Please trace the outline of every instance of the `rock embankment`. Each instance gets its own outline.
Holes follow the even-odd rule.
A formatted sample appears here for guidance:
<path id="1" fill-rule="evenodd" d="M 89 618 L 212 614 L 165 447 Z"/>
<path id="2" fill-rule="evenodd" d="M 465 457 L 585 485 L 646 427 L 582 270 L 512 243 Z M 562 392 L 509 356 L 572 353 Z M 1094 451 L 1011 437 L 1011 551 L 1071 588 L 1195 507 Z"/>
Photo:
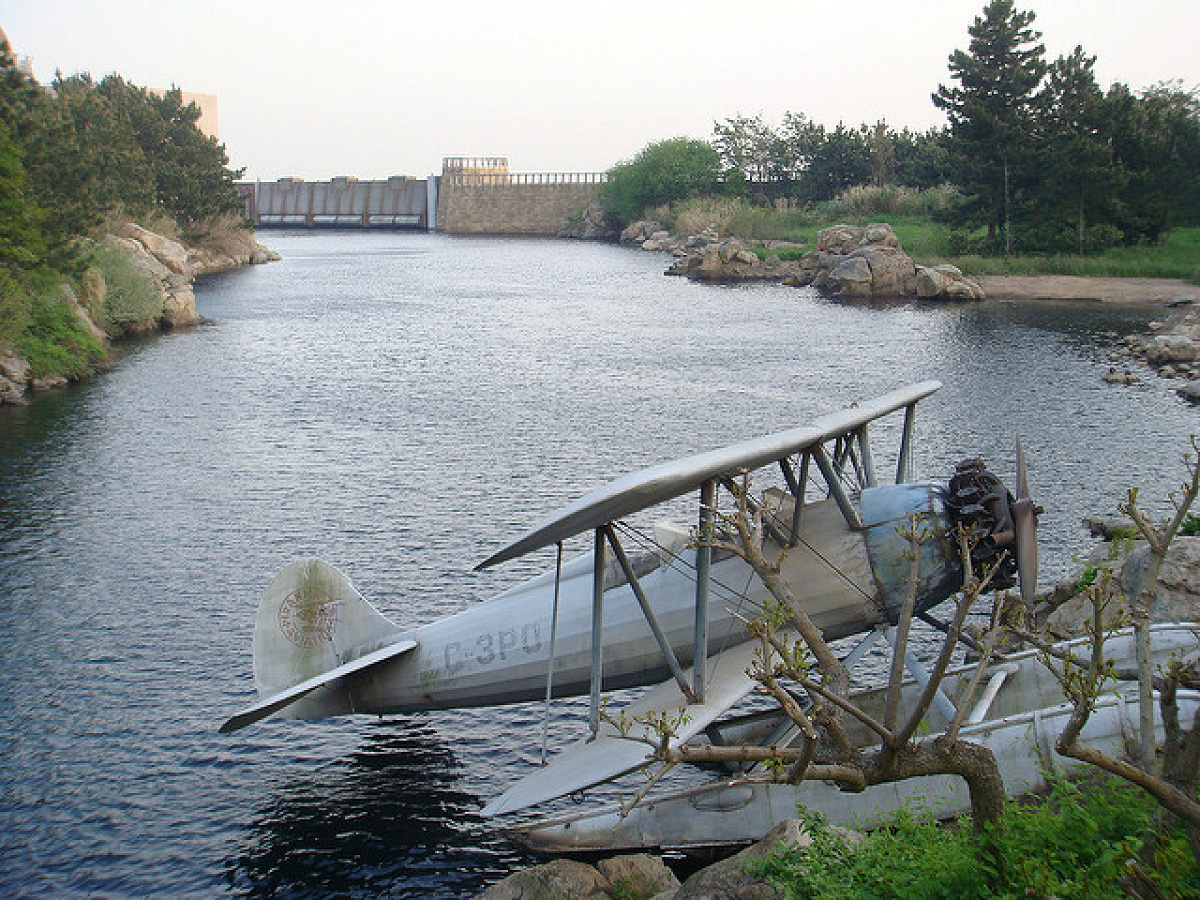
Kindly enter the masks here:
<path id="1" fill-rule="evenodd" d="M 1124 340 L 1123 355 L 1139 360 L 1154 369 L 1160 377 L 1186 381 L 1176 392 L 1193 403 L 1200 403 L 1200 296 L 1191 294 L 1180 297 L 1174 304 L 1174 310 L 1165 321 L 1151 322 L 1149 333 L 1129 335 Z M 1133 376 L 1113 367 L 1107 380 L 1128 383 Z"/>
<path id="2" fill-rule="evenodd" d="M 786 261 L 782 255 L 795 257 L 804 245 L 786 242 L 748 242 L 733 238 L 723 239 L 712 229 L 683 238 L 676 237 L 660 223 L 646 220 L 632 224 L 621 235 L 622 242 L 635 244 L 648 251 L 670 253 L 676 258 L 666 273 L 704 282 L 776 281 L 795 286 L 812 286 L 834 296 L 853 299 L 891 299 L 915 297 L 925 300 L 981 300 L 986 296 L 978 284 L 968 280 L 954 266 L 918 267 L 904 251 L 890 224 L 876 222 L 864 228 L 839 224 L 820 231 L 816 248 Z"/>
<path id="3" fill-rule="evenodd" d="M 129 222 L 117 234 L 104 237 L 100 245 L 121 252 L 133 269 L 155 287 L 158 296 L 144 316 L 104 323 L 103 311 L 108 288 L 101 270 L 92 266 L 80 279 L 78 292 L 65 282 L 61 287 L 64 298 L 88 331 L 103 344 L 117 338 L 197 325 L 201 321 L 195 306 L 193 287 L 195 277 L 280 259 L 278 255 L 257 242 L 251 231 L 236 228 L 208 237 L 195 246 L 188 246 Z M 31 393 L 64 386 L 67 382 L 65 377 L 34 378 L 28 361 L 20 357 L 14 348 L 0 344 L 0 404 L 25 404 Z"/>
<path id="4" fill-rule="evenodd" d="M 746 873 L 748 864 L 785 849 L 812 845 L 812 838 L 798 819 L 789 819 L 775 826 L 758 842 L 736 854 L 698 871 L 681 883 L 660 858 L 644 854 L 633 854 L 600 861 L 594 866 L 582 862 L 560 859 L 519 872 L 496 883 L 477 896 L 476 900 L 613 900 L 630 897 L 651 898 L 655 900 L 784 900 L 785 890 Z M 861 837 L 843 829 L 834 829 L 853 843 Z"/>

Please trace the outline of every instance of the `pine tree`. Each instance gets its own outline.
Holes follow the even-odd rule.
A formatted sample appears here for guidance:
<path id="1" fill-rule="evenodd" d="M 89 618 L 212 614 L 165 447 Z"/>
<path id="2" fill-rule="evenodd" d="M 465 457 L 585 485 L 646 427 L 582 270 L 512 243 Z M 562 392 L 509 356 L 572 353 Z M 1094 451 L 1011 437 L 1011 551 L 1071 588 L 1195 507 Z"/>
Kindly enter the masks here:
<path id="1" fill-rule="evenodd" d="M 969 51 L 956 50 L 949 58 L 949 70 L 957 86 L 940 85 L 932 98 L 935 105 L 947 113 L 956 172 L 955 181 L 975 200 L 970 212 L 987 225 L 989 242 L 995 246 L 999 234 L 1003 234 L 1005 252 L 1011 252 L 1013 198 L 1031 163 L 1028 150 L 1033 129 L 1032 101 L 1046 71 L 1043 45 L 1037 43 L 1041 33 L 1030 29 L 1035 13 L 1016 11 L 1013 0 L 991 0 L 969 29 Z"/>
<path id="2" fill-rule="evenodd" d="M 1103 94 L 1094 76 L 1095 56 L 1088 56 L 1080 46 L 1069 56 L 1059 58 L 1050 66 L 1044 88 L 1038 96 L 1038 146 L 1042 178 L 1034 206 L 1042 233 L 1037 236 L 1039 248 L 1070 248 L 1081 254 L 1114 244 L 1122 236 L 1113 224 L 1112 199 L 1122 184 L 1122 170 L 1113 162 L 1110 138 L 1112 120 Z"/>

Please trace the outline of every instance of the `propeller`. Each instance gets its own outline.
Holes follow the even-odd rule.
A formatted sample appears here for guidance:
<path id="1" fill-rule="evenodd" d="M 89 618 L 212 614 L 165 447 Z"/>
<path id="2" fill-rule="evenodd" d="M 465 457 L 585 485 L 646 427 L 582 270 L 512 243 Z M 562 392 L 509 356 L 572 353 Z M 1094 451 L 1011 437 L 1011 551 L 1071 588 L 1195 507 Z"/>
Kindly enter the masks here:
<path id="1" fill-rule="evenodd" d="M 1035 597 L 1038 570 L 1036 530 L 1038 514 L 1043 511 L 1041 507 L 1036 506 L 1030 497 L 1025 456 L 1022 444 L 1018 435 L 1016 446 L 1017 479 L 1016 484 L 1016 499 L 1010 506 L 1016 538 L 1016 553 L 1021 600 L 1027 607 Z"/>

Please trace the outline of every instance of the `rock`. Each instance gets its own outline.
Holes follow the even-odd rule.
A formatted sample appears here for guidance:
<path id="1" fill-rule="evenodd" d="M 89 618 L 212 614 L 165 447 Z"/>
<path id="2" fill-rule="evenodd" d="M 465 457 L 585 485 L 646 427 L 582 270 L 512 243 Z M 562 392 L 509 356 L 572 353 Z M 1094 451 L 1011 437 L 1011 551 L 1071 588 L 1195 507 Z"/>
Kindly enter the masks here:
<path id="1" fill-rule="evenodd" d="M 798 819 L 788 819 L 777 825 L 760 841 L 737 854 L 699 871 L 686 880 L 675 895 L 673 900 L 782 900 L 786 895 L 783 888 L 756 880 L 745 873 L 746 864 L 772 854 L 782 847 L 802 847 L 811 845 L 811 838 Z"/>
<path id="2" fill-rule="evenodd" d="M 26 395 L 29 384 L 30 363 L 16 355 L 15 350 L 7 345 L 0 345 L 0 403 L 12 405 L 25 405 L 29 402 Z"/>
<path id="3" fill-rule="evenodd" d="M 836 225 L 822 230 L 818 236 L 818 249 L 805 254 L 797 264 L 798 271 L 786 278 L 785 283 L 798 286 L 810 285 L 845 297 L 864 298 L 891 298 L 910 295 L 916 290 L 916 267 L 903 251 L 891 226 L 885 223 L 873 223 L 865 229 L 847 225 Z"/>
<path id="4" fill-rule="evenodd" d="M 121 233 L 123 237 L 137 241 L 160 263 L 171 271 L 190 278 L 193 273 L 188 261 L 188 252 L 182 245 L 168 238 L 150 231 L 130 221 L 123 227 Z"/>
<path id="5" fill-rule="evenodd" d="M 0 351 L 0 374 L 9 381 L 23 385 L 29 382 L 30 365 L 27 361 L 16 356 L 14 351 L 9 349 Z"/>
<path id="6" fill-rule="evenodd" d="M 173 287 L 164 295 L 163 324 L 172 328 L 195 326 L 201 321 L 195 307 L 195 296 L 190 283 L 177 287 Z"/>
<path id="7" fill-rule="evenodd" d="M 942 264 L 934 267 L 915 267 L 915 289 L 918 297 L 923 299 L 972 300 L 982 300 L 986 298 L 985 292 L 976 282 L 966 279 L 961 270 L 951 264 Z"/>
<path id="8" fill-rule="evenodd" d="M 1110 384 L 1129 385 L 1140 383 L 1140 378 L 1136 375 L 1127 370 L 1119 370 L 1114 367 L 1110 367 L 1106 374 L 1102 377 L 1105 382 Z"/>
<path id="9" fill-rule="evenodd" d="M 592 201 L 580 214 L 576 219 L 568 222 L 558 236 L 568 238 L 583 240 L 608 240 L 616 237 L 616 233 L 609 221 L 603 205 L 597 201 Z M 258 264 L 252 258 L 251 263 Z"/>
<path id="10" fill-rule="evenodd" d="M 31 389 L 38 392 L 61 388 L 67 386 L 68 382 L 66 376 L 57 375 L 33 379 L 30 384 Z"/>
<path id="11" fill-rule="evenodd" d="M 1176 393 L 1185 400 L 1195 404 L 1200 404 L 1200 383 L 1189 384 L 1177 389 Z"/>
<path id="12" fill-rule="evenodd" d="M 828 278 L 834 284 L 839 295 L 849 297 L 870 297 L 872 293 L 872 273 L 870 265 L 866 259 L 862 257 L 847 258 L 829 273 Z"/>
<path id="13" fill-rule="evenodd" d="M 651 235 L 664 229 L 661 223 L 651 220 L 640 220 L 630 224 L 620 233 L 619 240 L 624 243 L 633 243 L 640 244 L 649 239 Z"/>
<path id="14" fill-rule="evenodd" d="M 1151 608 L 1152 621 L 1198 621 L 1200 613 L 1200 537 L 1177 537 L 1173 542 L 1161 567 Z M 1133 549 L 1111 562 L 1118 576 L 1122 596 L 1105 610 L 1105 623 L 1114 623 L 1129 616 L 1132 593 L 1138 590 L 1147 567 L 1149 550 L 1145 542 L 1137 542 Z M 1068 599 L 1047 618 L 1047 627 L 1051 634 L 1062 638 L 1079 636 L 1082 624 L 1091 620 L 1091 602 L 1084 591 Z M 1093 566 L 1106 562 L 1113 545 L 1101 545 L 1090 561 Z"/>
<path id="15" fill-rule="evenodd" d="M 609 882 L 595 867 L 572 860 L 558 859 L 551 862 L 518 872 L 494 884 L 477 896 L 477 900 L 610 900 Z"/>
<path id="16" fill-rule="evenodd" d="M 1150 334 L 1126 336 L 1125 344 L 1130 354 L 1156 369 L 1165 377 L 1182 377 L 1194 380 L 1200 367 L 1200 324 L 1193 303 L 1189 303 L 1177 310 L 1166 322 L 1150 322 Z"/>
<path id="17" fill-rule="evenodd" d="M 660 858 L 646 854 L 630 854 L 600 861 L 596 867 L 610 884 L 613 896 L 645 898 L 656 897 L 666 892 L 673 891 L 680 887 L 679 880 Z"/>
<path id="18" fill-rule="evenodd" d="M 821 230 L 818 235 L 817 244 L 818 250 L 841 255 L 848 255 L 862 243 L 865 235 L 865 230 L 859 227 L 839 224 Z"/>
<path id="19" fill-rule="evenodd" d="M 856 250 L 851 254 L 852 258 L 864 258 L 868 263 L 871 275 L 870 291 L 873 296 L 899 296 L 913 293 L 915 281 L 915 266 L 911 259 L 896 246 L 886 243 L 871 243 Z M 886 231 L 891 234 L 890 227 Z"/>

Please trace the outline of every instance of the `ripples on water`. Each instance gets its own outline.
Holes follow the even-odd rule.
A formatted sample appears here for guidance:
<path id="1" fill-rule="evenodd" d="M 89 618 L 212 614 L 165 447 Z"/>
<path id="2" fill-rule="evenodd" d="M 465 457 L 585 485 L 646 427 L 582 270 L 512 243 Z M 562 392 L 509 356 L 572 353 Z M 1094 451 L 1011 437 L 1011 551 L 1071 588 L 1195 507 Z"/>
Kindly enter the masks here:
<path id="1" fill-rule="evenodd" d="M 301 724 L 271 720 L 229 737 L 215 733 L 225 716 L 252 698 L 250 639 L 257 596 L 287 560 L 312 553 L 339 565 L 393 619 L 415 625 L 487 596 L 551 560 L 538 558 L 480 576 L 470 568 L 507 540 L 587 489 L 634 468 L 802 422 L 851 401 L 932 376 L 946 385 L 920 408 L 918 472 L 942 476 L 963 455 L 980 454 L 1011 480 L 1014 433 L 1026 442 L 1035 494 L 1043 506 L 1043 585 L 1062 575 L 1089 544 L 1079 516 L 1111 509 L 1127 485 L 1158 499 L 1178 480 L 1186 435 L 1197 430 L 1197 414 L 1154 378 L 1136 389 L 1104 386 L 1108 344 L 1145 322 L 1144 313 L 1064 307 L 845 305 L 782 286 L 708 287 L 663 277 L 664 258 L 608 246 L 402 234 L 267 234 L 285 261 L 210 279 L 197 289 L 199 311 L 214 324 L 132 345 L 117 368 L 88 384 L 0 414 L 0 745 L 4 760 L 0 836 L 0 893 L 10 896 L 468 896 L 529 858 L 481 824 L 475 810 L 536 759 L 541 710 L 530 707 Z"/>

